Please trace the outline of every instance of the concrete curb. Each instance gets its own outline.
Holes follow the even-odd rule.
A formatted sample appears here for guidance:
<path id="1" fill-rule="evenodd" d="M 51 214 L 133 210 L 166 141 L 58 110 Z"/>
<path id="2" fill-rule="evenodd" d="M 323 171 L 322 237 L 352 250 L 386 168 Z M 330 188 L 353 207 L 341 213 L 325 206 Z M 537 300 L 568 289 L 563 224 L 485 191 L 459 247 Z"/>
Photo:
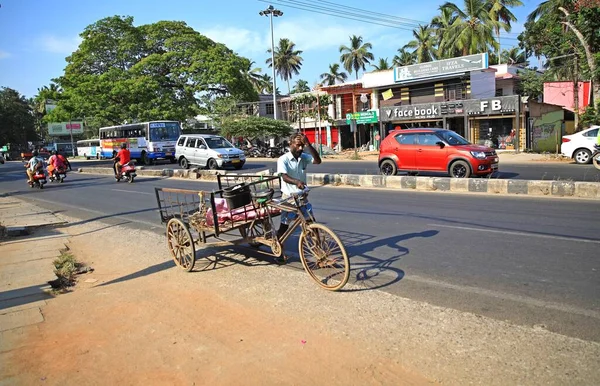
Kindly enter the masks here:
<path id="1" fill-rule="evenodd" d="M 380 175 L 321 174 L 307 174 L 307 181 L 309 185 L 341 185 L 358 187 L 416 191 L 435 191 L 459 193 L 475 193 L 521 195 L 541 197 L 573 197 L 593 199 L 600 199 L 600 183 L 596 182 L 533 180 L 480 179 L 458 179 L 447 177 L 384 176 Z M 205 181 L 217 181 L 217 175 L 242 175 L 271 174 L 270 170 L 243 174 L 219 170 L 185 170 L 177 169 L 143 170 L 135 171 L 140 176 L 150 176 L 171 177 Z M 80 168 L 78 172 L 97 174 L 113 174 L 113 168 Z"/>

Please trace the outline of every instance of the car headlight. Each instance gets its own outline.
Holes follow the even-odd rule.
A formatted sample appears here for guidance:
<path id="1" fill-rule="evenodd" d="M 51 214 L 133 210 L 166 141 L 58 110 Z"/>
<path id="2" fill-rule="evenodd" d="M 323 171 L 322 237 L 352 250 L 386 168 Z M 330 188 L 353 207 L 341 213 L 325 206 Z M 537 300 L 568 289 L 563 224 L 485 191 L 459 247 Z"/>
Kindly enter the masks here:
<path id="1" fill-rule="evenodd" d="M 486 156 L 485 152 L 481 151 L 471 151 L 472 156 L 478 159 L 485 159 L 486 157 Z"/>

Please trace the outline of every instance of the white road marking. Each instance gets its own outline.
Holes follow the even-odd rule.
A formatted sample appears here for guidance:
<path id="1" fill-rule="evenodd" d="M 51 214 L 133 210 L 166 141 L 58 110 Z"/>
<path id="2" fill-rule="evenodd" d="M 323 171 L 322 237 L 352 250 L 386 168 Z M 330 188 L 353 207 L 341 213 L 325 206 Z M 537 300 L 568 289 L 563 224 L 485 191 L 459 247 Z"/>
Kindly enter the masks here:
<path id="1" fill-rule="evenodd" d="M 62 203 L 57 204 L 56 201 L 41 199 L 36 197 L 31 201 L 39 201 L 55 205 L 56 206 L 63 206 L 78 210 L 92 213 L 100 215 L 106 219 L 110 218 L 114 218 L 128 221 L 129 222 L 137 223 L 152 227 L 153 228 L 161 228 L 164 226 L 159 222 L 155 223 L 144 221 L 136 220 L 131 218 L 126 215 L 107 215 L 106 212 L 89 209 L 70 204 Z M 153 211 L 158 212 L 158 208 Z M 92 221 L 97 221 L 99 220 L 92 219 Z"/>
<path id="2" fill-rule="evenodd" d="M 573 306 L 553 302 L 545 301 L 524 296 L 510 294 L 476 287 L 453 284 L 425 278 L 415 275 L 410 275 L 403 279 L 404 280 L 413 281 L 430 285 L 459 291 L 469 293 L 497 298 L 516 302 L 538 307 L 555 310 L 567 313 L 580 315 L 600 319 L 600 312 Z"/>
<path id="3" fill-rule="evenodd" d="M 154 195 L 154 193 L 149 193 L 145 192 L 124 190 L 118 189 L 109 189 L 112 191 L 124 192 L 129 193 L 141 194 L 150 195 Z"/>
<path id="4" fill-rule="evenodd" d="M 507 231 L 494 229 L 476 228 L 470 227 L 458 226 L 439 224 L 427 224 L 430 226 L 440 227 L 472 231 L 495 233 L 510 235 L 529 237 L 545 238 L 548 239 L 569 241 L 576 242 L 591 243 L 600 244 L 600 240 L 587 239 L 583 238 L 571 237 L 549 235 L 545 235 L 531 232 L 523 231 Z"/>

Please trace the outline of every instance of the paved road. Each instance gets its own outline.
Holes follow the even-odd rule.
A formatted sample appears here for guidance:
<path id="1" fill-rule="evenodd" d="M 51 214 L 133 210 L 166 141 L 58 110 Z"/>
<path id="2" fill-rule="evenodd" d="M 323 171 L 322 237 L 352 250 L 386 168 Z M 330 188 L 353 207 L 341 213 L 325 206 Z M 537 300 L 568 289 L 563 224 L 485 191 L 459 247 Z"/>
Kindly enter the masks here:
<path id="1" fill-rule="evenodd" d="M 352 280 L 362 285 L 364 289 L 380 289 L 397 295 L 529 326 L 534 325 L 567 335 L 600 342 L 600 263 L 597 252 L 600 247 L 600 203 L 588 200 L 495 196 L 482 196 L 322 187 L 311 191 L 311 201 L 316 208 L 318 218 L 337 231 L 346 244 L 353 265 Z M 65 184 L 49 184 L 45 190 L 29 189 L 25 184 L 20 165 L 9 163 L 0 168 L 0 193 L 8 193 L 86 221 L 101 221 L 108 226 L 118 224 L 138 229 L 148 229 L 160 234 L 165 231 L 159 222 L 153 190 L 155 186 L 213 190 L 214 183 L 158 178 L 139 178 L 134 184 L 116 183 L 108 176 L 70 173 Z M 296 240 L 290 240 L 286 245 L 287 250 L 296 250 Z"/>
<path id="2" fill-rule="evenodd" d="M 600 172 L 591 165 L 580 165 L 573 163 L 539 162 L 525 163 L 501 163 L 500 171 L 493 178 L 529 180 L 566 180 L 596 182 L 600 182 Z M 311 167 L 310 172 L 336 174 L 357 174 L 361 175 L 370 174 L 379 174 L 376 161 L 329 161 L 325 160 L 321 165 Z M 276 170 L 276 160 L 260 159 L 249 159 L 242 169 L 243 171 L 262 170 L 269 168 Z M 76 161 L 72 161 L 73 167 L 94 166 L 112 166 L 112 161 Z M 150 169 L 178 168 L 178 166 L 165 161 L 160 161 L 157 165 L 145 167 Z"/>

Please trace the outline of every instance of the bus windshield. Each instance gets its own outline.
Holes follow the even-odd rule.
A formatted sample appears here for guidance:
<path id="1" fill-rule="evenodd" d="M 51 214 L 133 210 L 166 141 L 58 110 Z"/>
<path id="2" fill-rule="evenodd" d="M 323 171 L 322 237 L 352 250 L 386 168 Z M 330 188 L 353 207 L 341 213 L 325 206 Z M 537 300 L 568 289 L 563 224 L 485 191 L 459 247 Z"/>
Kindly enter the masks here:
<path id="1" fill-rule="evenodd" d="M 150 136 L 150 141 L 176 141 L 181 133 L 180 127 L 178 122 L 149 122 Z"/>

